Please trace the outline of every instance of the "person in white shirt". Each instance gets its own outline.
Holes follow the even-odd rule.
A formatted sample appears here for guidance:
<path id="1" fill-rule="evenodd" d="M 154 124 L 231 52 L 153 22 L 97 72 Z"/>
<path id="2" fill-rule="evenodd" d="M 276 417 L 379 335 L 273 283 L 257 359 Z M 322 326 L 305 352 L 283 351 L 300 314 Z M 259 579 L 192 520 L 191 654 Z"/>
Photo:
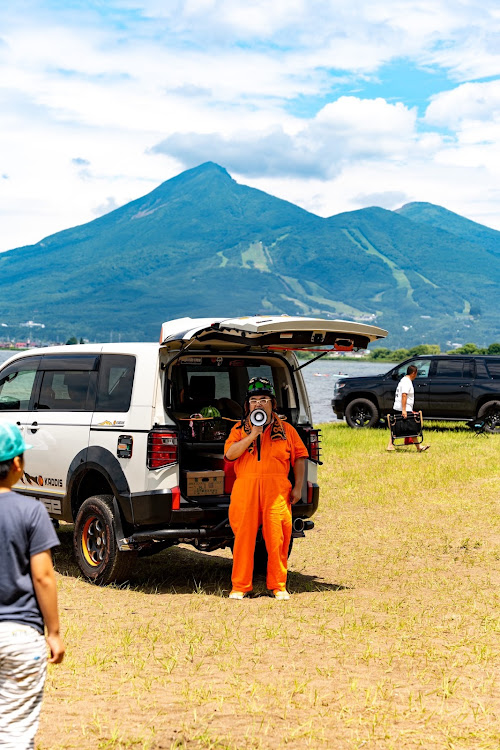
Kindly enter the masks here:
<path id="1" fill-rule="evenodd" d="M 394 414 L 401 415 L 406 419 L 408 412 L 413 411 L 414 401 L 414 393 L 413 380 L 417 377 L 418 371 L 416 365 L 409 365 L 407 369 L 407 373 L 400 381 L 396 390 L 393 408 Z M 417 443 L 413 443 L 412 438 L 407 439 L 416 446 L 418 453 L 427 450 L 430 446 L 422 446 Z M 387 450 L 391 451 L 395 450 L 392 440 L 392 435 L 390 435 Z"/>

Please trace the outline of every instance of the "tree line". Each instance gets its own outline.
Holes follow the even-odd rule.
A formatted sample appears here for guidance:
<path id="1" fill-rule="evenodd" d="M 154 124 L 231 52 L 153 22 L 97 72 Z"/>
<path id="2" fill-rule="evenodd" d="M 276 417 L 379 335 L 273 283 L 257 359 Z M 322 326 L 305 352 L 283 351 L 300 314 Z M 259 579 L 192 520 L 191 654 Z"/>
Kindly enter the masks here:
<path id="1" fill-rule="evenodd" d="M 415 356 L 424 355 L 442 354 L 439 344 L 422 344 L 409 349 L 404 348 L 393 350 L 383 347 L 372 350 L 367 358 L 371 360 L 398 362 Z M 458 348 L 444 352 L 444 353 L 458 355 L 462 354 L 471 355 L 500 355 L 500 343 L 496 342 L 491 344 L 487 347 L 479 347 L 475 343 L 469 342 Z"/>

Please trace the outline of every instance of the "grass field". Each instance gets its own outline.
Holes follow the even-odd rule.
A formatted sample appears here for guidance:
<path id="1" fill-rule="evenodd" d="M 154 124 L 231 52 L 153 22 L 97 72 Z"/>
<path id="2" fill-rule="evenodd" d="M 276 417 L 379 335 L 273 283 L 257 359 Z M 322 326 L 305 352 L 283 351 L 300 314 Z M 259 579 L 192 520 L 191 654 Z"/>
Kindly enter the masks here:
<path id="1" fill-rule="evenodd" d="M 500 504 L 500 437 L 477 437 L 464 429 L 436 424 L 425 432 L 432 449 L 419 456 L 413 447 L 387 454 L 384 430 L 354 431 L 341 424 L 323 426 L 324 465 L 321 470 L 321 499 L 315 529 L 296 542 L 290 560 L 289 588 L 293 594 L 290 602 L 277 602 L 265 596 L 265 581 L 257 578 L 255 599 L 229 601 L 231 554 L 224 552 L 202 554 L 180 546 L 140 561 L 127 587 L 96 588 L 80 580 L 71 558 L 71 534 L 62 531 L 62 549 L 56 553 L 60 602 L 67 653 L 64 665 L 50 668 L 37 745 L 38 750 L 60 750 L 64 748 L 144 748 L 236 750 L 251 748 L 328 748 L 351 749 L 452 748 L 496 749 L 500 748 Z"/>

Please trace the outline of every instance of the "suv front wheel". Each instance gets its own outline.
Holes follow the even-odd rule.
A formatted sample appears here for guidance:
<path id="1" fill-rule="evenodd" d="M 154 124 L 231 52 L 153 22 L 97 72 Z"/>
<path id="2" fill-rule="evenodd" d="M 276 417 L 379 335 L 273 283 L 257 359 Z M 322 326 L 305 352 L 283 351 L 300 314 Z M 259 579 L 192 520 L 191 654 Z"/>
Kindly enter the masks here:
<path id="1" fill-rule="evenodd" d="M 123 552 L 118 549 L 115 534 L 114 514 L 112 497 L 107 495 L 96 495 L 85 500 L 80 508 L 75 521 L 73 543 L 76 560 L 81 571 L 86 579 L 96 584 L 103 585 L 114 582 L 119 583 L 127 579 L 131 569 L 136 559 L 136 552 Z"/>
<path id="2" fill-rule="evenodd" d="M 370 400 L 363 398 L 357 398 L 350 402 L 347 406 L 345 413 L 346 422 L 350 427 L 355 428 L 373 427 L 379 421 L 379 411 L 376 405 Z"/>
<path id="3" fill-rule="evenodd" d="M 484 420 L 485 424 L 485 430 L 490 433 L 500 433 L 500 401 L 491 401 L 484 404 L 478 411 L 478 419 Z"/>

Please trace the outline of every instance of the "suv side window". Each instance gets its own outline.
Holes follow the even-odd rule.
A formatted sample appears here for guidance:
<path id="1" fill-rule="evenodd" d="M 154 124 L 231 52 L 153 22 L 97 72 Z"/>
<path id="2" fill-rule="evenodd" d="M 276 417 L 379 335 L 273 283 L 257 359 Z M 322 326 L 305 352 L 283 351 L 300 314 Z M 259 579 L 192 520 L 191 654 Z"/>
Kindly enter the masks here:
<path id="1" fill-rule="evenodd" d="M 408 366 L 412 365 L 416 366 L 418 371 L 417 378 L 427 378 L 429 375 L 431 360 L 417 360 L 413 361 L 407 362 L 405 364 L 400 366 L 397 370 L 397 375 L 399 379 L 406 375 Z"/>
<path id="2" fill-rule="evenodd" d="M 496 359 L 492 360 L 487 360 L 487 366 L 488 372 L 490 377 L 494 379 L 500 379 L 500 359 Z"/>
<path id="3" fill-rule="evenodd" d="M 40 358 L 36 357 L 14 363 L 5 370 L 0 381 L 0 410 L 5 411 L 28 411 L 34 383 Z"/>
<path id="4" fill-rule="evenodd" d="M 97 399 L 95 411 L 100 412 L 108 411 L 119 412 L 127 412 L 130 407 L 136 360 L 133 355 L 105 354 L 101 358 L 99 375 Z"/>
<path id="5" fill-rule="evenodd" d="M 490 377 L 486 368 L 485 361 L 482 359 L 477 359 L 475 362 L 476 373 L 475 375 L 476 379 L 488 379 Z"/>
<path id="6" fill-rule="evenodd" d="M 91 371 L 81 371 L 73 370 L 69 371 L 59 370 L 53 371 L 47 370 L 43 373 L 38 402 L 36 406 L 37 410 L 74 411 L 80 411 L 93 410 L 87 407 L 87 400 Z"/>
<path id="7" fill-rule="evenodd" d="M 464 360 L 445 359 L 441 359 L 436 362 L 436 368 L 434 373 L 435 377 L 444 378 L 461 378 L 465 375 L 466 377 L 469 376 L 470 370 L 470 362 L 466 363 L 466 371 L 464 374 Z"/>

